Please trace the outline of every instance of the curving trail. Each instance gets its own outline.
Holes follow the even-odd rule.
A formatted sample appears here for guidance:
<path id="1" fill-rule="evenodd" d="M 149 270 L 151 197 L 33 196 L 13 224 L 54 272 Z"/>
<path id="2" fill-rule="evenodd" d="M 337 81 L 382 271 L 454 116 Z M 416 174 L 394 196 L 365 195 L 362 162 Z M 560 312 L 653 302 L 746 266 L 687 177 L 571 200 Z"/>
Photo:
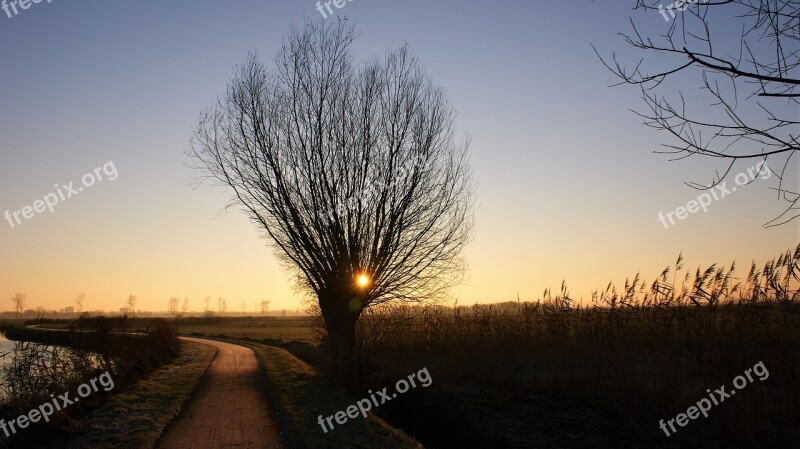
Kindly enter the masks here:
<path id="1" fill-rule="evenodd" d="M 278 425 L 269 409 L 259 388 L 260 380 L 259 367 L 254 353 L 250 348 L 212 340 L 189 338 L 181 338 L 182 340 L 212 346 L 218 351 L 210 366 L 198 385 L 193 397 L 186 406 L 170 424 L 165 433 L 156 445 L 156 449 L 208 449 L 235 448 L 258 449 L 282 449 L 286 447 Z"/>

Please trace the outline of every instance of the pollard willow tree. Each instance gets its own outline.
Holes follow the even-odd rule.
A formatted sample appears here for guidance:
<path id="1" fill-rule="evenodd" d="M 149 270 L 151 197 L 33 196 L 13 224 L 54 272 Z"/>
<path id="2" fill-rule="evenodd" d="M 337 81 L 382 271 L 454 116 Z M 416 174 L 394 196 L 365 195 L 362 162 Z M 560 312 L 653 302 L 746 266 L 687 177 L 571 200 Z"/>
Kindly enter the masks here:
<path id="1" fill-rule="evenodd" d="M 474 191 L 467 141 L 455 139 L 454 120 L 456 115 L 442 88 L 435 85 L 406 46 L 357 64 L 351 50 L 355 30 L 343 21 L 328 25 L 310 23 L 289 32 L 271 70 L 252 55 L 238 67 L 219 103 L 201 116 L 189 152 L 203 179 L 210 178 L 233 190 L 232 206 L 240 206 L 273 246 L 278 259 L 295 275 L 299 287 L 317 299 L 333 354 L 333 374 L 338 381 L 348 383 L 352 380 L 357 320 L 365 308 L 391 301 L 425 301 L 438 298 L 462 280 L 465 266 L 461 251 L 472 235 Z"/>

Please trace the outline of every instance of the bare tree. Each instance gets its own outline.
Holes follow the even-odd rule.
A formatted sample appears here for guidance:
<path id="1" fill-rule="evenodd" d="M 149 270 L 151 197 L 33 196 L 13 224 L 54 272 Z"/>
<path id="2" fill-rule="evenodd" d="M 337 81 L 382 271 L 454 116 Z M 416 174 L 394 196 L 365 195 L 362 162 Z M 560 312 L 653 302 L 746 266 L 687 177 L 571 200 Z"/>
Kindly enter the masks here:
<path id="1" fill-rule="evenodd" d="M 170 315 L 177 316 L 179 303 L 180 299 L 177 297 L 172 297 L 169 299 L 168 308 L 168 312 Z"/>
<path id="2" fill-rule="evenodd" d="M 79 293 L 74 299 L 74 301 L 78 309 L 79 314 L 82 314 L 84 306 L 86 295 L 85 293 Z"/>
<path id="3" fill-rule="evenodd" d="M 226 311 L 227 305 L 227 303 L 225 299 L 219 296 L 218 301 L 218 306 L 219 316 L 222 317 Z"/>
<path id="4" fill-rule="evenodd" d="M 663 7 L 661 0 L 637 0 L 635 9 L 657 17 L 656 10 L 668 23 L 657 21 L 665 27 L 660 32 L 651 24 L 640 26 L 631 18 L 632 33 L 622 35 L 628 46 L 648 56 L 625 63 L 615 54 L 602 62 L 625 84 L 639 86 L 646 108 L 644 112 L 638 112 L 646 125 L 669 134 L 673 143 L 665 144 L 663 152 L 680 159 L 696 156 L 718 160 L 721 165 L 709 182 L 686 183 L 696 189 L 713 189 L 729 175 L 736 161 L 769 159 L 769 167 L 777 176 L 776 195 L 788 204 L 784 211 L 765 225 L 770 226 L 784 224 L 800 216 L 799 192 L 787 190 L 797 179 L 797 160 L 792 160 L 800 147 L 797 131 L 800 121 L 797 114 L 800 79 L 800 0 L 729 0 L 714 2 L 684 2 L 679 9 Z M 707 95 L 703 97 L 695 93 L 697 86 Z M 672 97 L 658 94 L 665 91 L 674 93 Z M 710 107 L 705 108 L 700 104 L 706 98 Z M 691 89 L 691 93 L 684 95 L 681 87 Z M 693 78 L 699 81 L 695 85 L 686 86 Z"/>
<path id="5" fill-rule="evenodd" d="M 25 307 L 27 296 L 27 294 L 23 293 L 17 293 L 11 297 L 11 301 L 14 303 L 15 307 L 18 317 L 21 317 Z"/>
<path id="6" fill-rule="evenodd" d="M 268 309 L 270 302 L 271 301 L 263 300 L 260 303 L 261 309 L 261 313 L 263 316 L 267 316 L 268 314 Z"/>
<path id="7" fill-rule="evenodd" d="M 136 296 L 132 294 L 129 294 L 127 301 L 128 314 L 134 315 L 136 306 L 138 300 Z"/>
<path id="8" fill-rule="evenodd" d="M 204 309 L 204 314 L 208 314 L 210 310 L 210 304 L 211 298 L 212 297 L 208 296 L 203 299 Z"/>
<path id="9" fill-rule="evenodd" d="M 307 24 L 303 29 L 292 28 L 270 71 L 253 55 L 236 70 L 227 91 L 216 106 L 202 116 L 193 138 L 191 157 L 202 174 L 232 189 L 232 205 L 238 204 L 273 245 L 278 259 L 295 274 L 299 289 L 317 297 L 334 354 L 335 376 L 344 383 L 351 379 L 356 322 L 364 308 L 391 300 L 416 301 L 440 298 L 452 286 L 461 281 L 465 265 L 460 251 L 472 236 L 474 193 L 467 141 L 457 142 L 454 136 L 455 112 L 441 87 L 435 86 L 406 46 L 358 65 L 350 51 L 355 31 L 343 21 L 329 24 Z"/>
<path id="10" fill-rule="evenodd" d="M 184 316 L 188 313 L 189 307 L 189 298 L 187 297 L 185 297 L 182 304 L 181 311 L 181 315 Z"/>

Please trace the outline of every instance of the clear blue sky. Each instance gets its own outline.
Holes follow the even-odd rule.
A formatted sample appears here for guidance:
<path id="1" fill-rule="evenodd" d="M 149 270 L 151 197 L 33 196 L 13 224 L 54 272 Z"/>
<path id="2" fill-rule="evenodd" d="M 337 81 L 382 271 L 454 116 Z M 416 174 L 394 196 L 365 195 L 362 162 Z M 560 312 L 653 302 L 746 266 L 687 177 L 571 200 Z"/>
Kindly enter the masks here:
<path id="1" fill-rule="evenodd" d="M 100 183 L 14 228 L 0 221 L 0 310 L 10 310 L 13 292 L 28 292 L 28 306 L 63 307 L 79 292 L 87 292 L 87 309 L 117 310 L 130 292 L 138 295 L 143 308 L 164 310 L 169 296 L 191 297 L 191 309 L 200 310 L 202 296 L 227 297 L 229 310 L 238 311 L 244 299 L 250 311 L 261 298 L 272 300 L 272 309 L 299 307 L 299 298 L 253 226 L 236 209 L 220 213 L 228 196 L 223 189 L 203 186 L 193 191 L 184 153 L 199 113 L 223 93 L 233 67 L 253 51 L 270 61 L 289 27 L 320 16 L 312 0 L 272 1 L 91 1 L 45 0 L 10 18 L 0 11 L 0 212 L 18 209 L 111 160 L 120 176 Z M 650 280 L 683 250 L 689 265 L 761 261 L 795 245 L 800 238 L 799 223 L 765 231 L 761 225 L 782 210 L 767 182 L 754 184 L 665 230 L 656 214 L 680 206 L 698 195 L 682 182 L 707 180 L 716 165 L 695 161 L 668 163 L 665 156 L 651 154 L 670 138 L 645 127 L 628 109 L 642 107 L 637 89 L 606 87 L 616 81 L 592 53 L 591 42 L 604 54 L 629 52 L 616 33 L 628 30 L 633 0 L 609 2 L 354 0 L 335 13 L 355 23 L 362 36 L 354 45 L 358 55 L 371 56 L 407 43 L 437 83 L 444 85 L 459 114 L 459 128 L 473 138 L 473 161 L 479 185 L 476 239 L 465 251 L 471 266 L 468 284 L 454 291 L 462 303 L 538 298 L 545 287 L 558 287 L 565 278 L 575 296 L 587 298 L 591 290 L 640 271 Z M 637 13 L 648 27 L 667 27 L 657 12 Z M 699 80 L 688 78 L 689 91 Z"/>

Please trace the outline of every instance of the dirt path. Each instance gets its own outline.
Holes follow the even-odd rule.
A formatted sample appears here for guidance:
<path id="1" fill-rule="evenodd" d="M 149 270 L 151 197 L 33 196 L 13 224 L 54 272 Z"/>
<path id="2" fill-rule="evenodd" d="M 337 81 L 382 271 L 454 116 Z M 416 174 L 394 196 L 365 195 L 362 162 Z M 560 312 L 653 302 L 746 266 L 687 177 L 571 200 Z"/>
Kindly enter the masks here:
<path id="1" fill-rule="evenodd" d="M 155 446 L 159 449 L 174 449 L 178 448 L 197 449 L 243 448 L 250 449 L 284 449 L 285 445 L 278 426 L 259 389 L 260 375 L 257 360 L 252 350 L 242 346 L 205 339 L 181 338 L 185 340 L 211 346 L 219 350 L 198 386 L 194 396 L 167 429 L 165 434 Z"/>

